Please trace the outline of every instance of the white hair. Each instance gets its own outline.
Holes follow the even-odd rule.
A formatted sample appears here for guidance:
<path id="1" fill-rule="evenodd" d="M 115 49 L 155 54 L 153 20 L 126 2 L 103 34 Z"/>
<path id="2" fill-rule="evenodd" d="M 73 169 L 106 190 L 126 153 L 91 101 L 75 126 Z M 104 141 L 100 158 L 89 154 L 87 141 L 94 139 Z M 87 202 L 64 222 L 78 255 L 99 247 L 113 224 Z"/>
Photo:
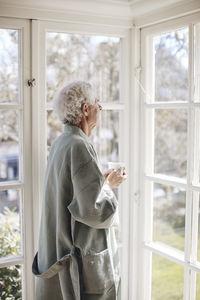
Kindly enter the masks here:
<path id="1" fill-rule="evenodd" d="M 79 125 L 81 121 L 82 117 L 82 112 L 81 108 L 84 103 L 91 105 L 95 103 L 95 97 L 93 87 L 89 82 L 78 80 L 74 81 L 69 82 L 65 85 L 57 92 L 56 93 L 53 100 L 53 107 L 59 118 L 64 124 L 68 123 L 74 125 Z"/>

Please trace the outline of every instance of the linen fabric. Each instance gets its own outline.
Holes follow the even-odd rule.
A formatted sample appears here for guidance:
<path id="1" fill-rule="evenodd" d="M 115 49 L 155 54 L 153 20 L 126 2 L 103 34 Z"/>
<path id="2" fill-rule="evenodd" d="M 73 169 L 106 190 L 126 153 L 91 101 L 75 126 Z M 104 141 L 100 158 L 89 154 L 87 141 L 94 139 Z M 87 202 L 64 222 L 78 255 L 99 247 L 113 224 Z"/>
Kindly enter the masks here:
<path id="1" fill-rule="evenodd" d="M 43 199 L 41 220 L 40 227 L 38 250 L 34 258 L 32 266 L 32 271 L 36 278 L 35 300 L 114 300 L 119 299 L 118 291 L 120 287 L 120 266 L 118 249 L 113 225 L 117 219 L 118 202 L 113 192 L 105 182 L 104 177 L 100 169 L 97 155 L 93 147 L 88 138 L 81 129 L 75 126 L 66 124 L 64 127 L 64 131 L 54 142 L 51 147 L 46 170 L 43 194 Z"/>

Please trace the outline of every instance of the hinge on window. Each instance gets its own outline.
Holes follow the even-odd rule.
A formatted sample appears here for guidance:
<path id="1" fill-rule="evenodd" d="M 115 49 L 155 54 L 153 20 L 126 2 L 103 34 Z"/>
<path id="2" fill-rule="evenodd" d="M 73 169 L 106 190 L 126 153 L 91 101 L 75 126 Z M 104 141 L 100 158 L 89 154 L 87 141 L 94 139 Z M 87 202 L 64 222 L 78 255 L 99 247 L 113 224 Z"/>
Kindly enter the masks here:
<path id="1" fill-rule="evenodd" d="M 36 80 L 34 77 L 33 79 L 29 79 L 28 81 L 28 85 L 29 87 L 33 87 L 36 86 Z"/>

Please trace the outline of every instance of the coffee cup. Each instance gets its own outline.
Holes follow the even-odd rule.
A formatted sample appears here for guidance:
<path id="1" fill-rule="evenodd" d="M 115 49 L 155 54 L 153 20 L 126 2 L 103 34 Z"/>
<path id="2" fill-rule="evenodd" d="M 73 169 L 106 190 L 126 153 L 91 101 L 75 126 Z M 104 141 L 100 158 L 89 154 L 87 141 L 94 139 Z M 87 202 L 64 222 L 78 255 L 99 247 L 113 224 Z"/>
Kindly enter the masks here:
<path id="1" fill-rule="evenodd" d="M 124 168 L 125 168 L 125 164 L 122 162 L 108 162 L 108 168 L 111 169 L 116 170 L 120 168 L 121 168 L 121 174 L 119 175 L 123 176 Z"/>

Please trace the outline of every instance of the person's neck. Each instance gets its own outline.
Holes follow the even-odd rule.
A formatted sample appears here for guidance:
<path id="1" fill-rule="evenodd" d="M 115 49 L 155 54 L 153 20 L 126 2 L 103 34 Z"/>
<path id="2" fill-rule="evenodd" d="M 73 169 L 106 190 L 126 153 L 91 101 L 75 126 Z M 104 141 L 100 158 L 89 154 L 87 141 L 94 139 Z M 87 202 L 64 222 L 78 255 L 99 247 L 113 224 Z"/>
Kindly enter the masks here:
<path id="1" fill-rule="evenodd" d="M 91 135 L 92 129 L 89 125 L 86 120 L 82 120 L 78 127 L 89 137 Z"/>

